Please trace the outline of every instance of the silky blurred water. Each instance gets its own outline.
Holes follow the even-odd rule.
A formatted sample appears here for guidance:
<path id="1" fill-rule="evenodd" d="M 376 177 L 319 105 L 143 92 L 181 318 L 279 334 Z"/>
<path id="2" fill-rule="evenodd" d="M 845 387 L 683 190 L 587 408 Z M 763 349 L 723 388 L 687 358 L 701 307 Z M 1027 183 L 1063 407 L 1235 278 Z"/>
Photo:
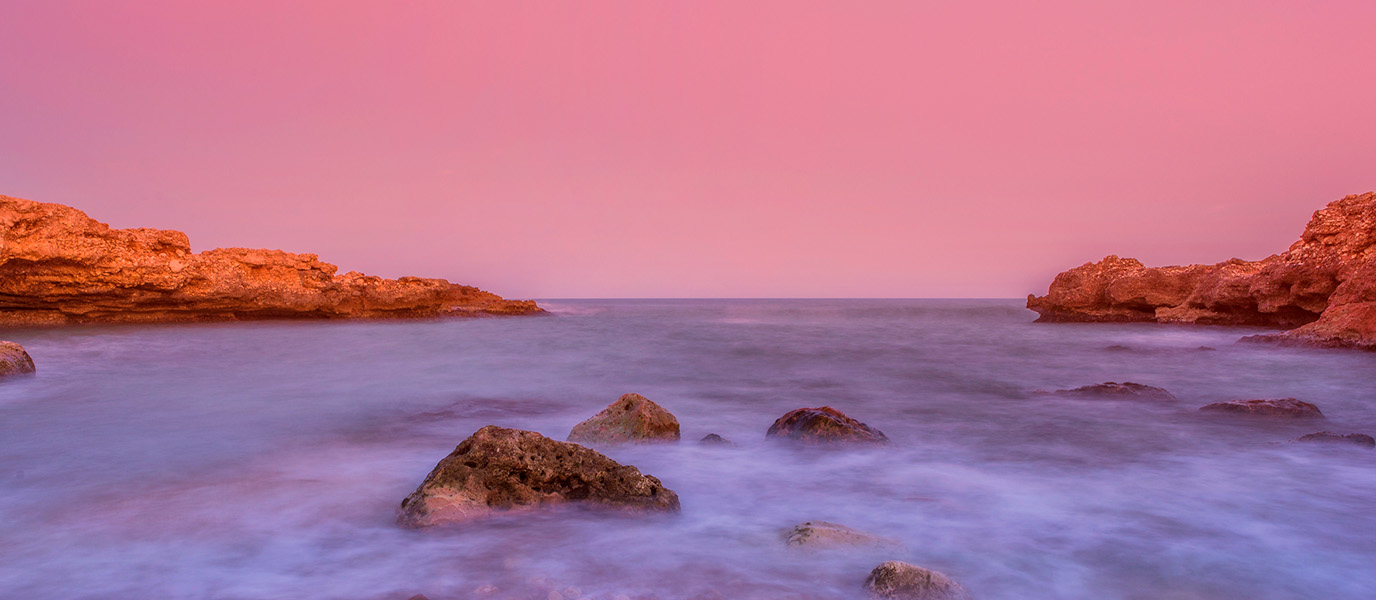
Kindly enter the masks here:
<path id="1" fill-rule="evenodd" d="M 403 599 L 420 592 L 435 600 L 454 598 L 614 598 L 859 598 L 866 573 L 883 560 L 903 560 L 946 572 L 982 599 L 1366 599 L 1376 596 L 1376 452 L 1355 447 L 1285 443 L 1313 430 L 1376 433 L 1376 354 L 1234 344 L 1251 329 L 1139 325 L 1043 325 L 1016 300 L 714 301 L 548 301 L 552 317 L 367 323 L 295 322 L 12 330 L 0 335 L 27 346 L 40 373 L 0 383 L 0 597 L 31 599 Z M 495 519 L 458 528 L 409 531 L 393 526 L 397 505 L 457 443 L 485 424 L 531 429 L 562 440 L 573 425 L 633 390 L 675 412 L 683 427 L 683 444 L 599 449 L 660 479 L 683 500 L 680 516 L 636 518 L 573 510 Z M 784 411 L 830 404 L 886 432 L 893 447 L 847 451 L 810 450 L 765 443 L 764 431 Z M 832 521 L 899 539 L 903 548 L 805 553 L 783 547 L 780 531 L 804 520 Z M 1227 399 L 1289 396 L 1316 403 L 1329 418 L 1321 423 L 1233 419 L 1199 414 L 1199 405 Z M 1174 405 L 1056 398 L 1030 392 L 1125 380 L 1165 387 L 1181 399 Z M 693 442 L 710 431 L 737 445 L 707 448 Z"/>

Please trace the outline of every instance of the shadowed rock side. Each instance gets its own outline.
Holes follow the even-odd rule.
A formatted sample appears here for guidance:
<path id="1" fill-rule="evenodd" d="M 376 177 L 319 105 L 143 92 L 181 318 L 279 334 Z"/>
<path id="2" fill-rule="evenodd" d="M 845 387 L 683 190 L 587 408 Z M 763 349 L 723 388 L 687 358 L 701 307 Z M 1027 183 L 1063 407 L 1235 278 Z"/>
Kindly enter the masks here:
<path id="1" fill-rule="evenodd" d="M 786 439 L 807 444 L 886 444 L 890 441 L 882 432 L 831 407 L 795 409 L 776 420 L 767 431 L 766 438 Z"/>
<path id="2" fill-rule="evenodd" d="M 1376 350 L 1376 192 L 1336 200 L 1315 213 L 1298 241 L 1284 252 L 1259 261 L 1231 260 L 1216 264 L 1148 268 L 1136 260 L 1110 256 L 1057 275 L 1045 296 L 1028 296 L 1027 307 L 1040 315 L 1038 322 L 1150 322 L 1264 326 L 1291 329 L 1281 333 L 1252 336 L 1248 340 Z"/>
<path id="3" fill-rule="evenodd" d="M 113 229 L 68 206 L 0 196 L 0 325 L 35 325 L 100 322 L 214 321 L 283 318 L 385 318 L 466 315 L 517 315 L 544 312 L 531 301 L 511 301 L 473 287 L 452 284 L 445 280 L 408 277 L 392 280 L 352 272 L 337 276 L 336 266 L 319 261 L 317 255 L 235 248 L 192 253 L 187 235 L 178 231 L 150 229 Z"/>
<path id="4" fill-rule="evenodd" d="M 641 474 L 635 466 L 622 465 L 595 451 L 573 443 L 556 441 L 534 432 L 488 426 L 474 433 L 438 464 L 419 487 L 401 503 L 400 525 L 422 527 L 468 521 L 503 511 L 529 510 L 545 506 L 575 502 L 639 512 L 667 511 L 676 512 L 680 509 L 678 496 L 654 477 Z"/>
<path id="5" fill-rule="evenodd" d="M 870 597 L 875 598 L 895 600 L 969 600 L 968 592 L 953 580 L 941 573 L 899 561 L 890 561 L 881 564 L 872 571 L 866 580 L 864 586 Z"/>
<path id="6" fill-rule="evenodd" d="M 16 343 L 5 341 L 0 341 L 0 378 L 16 375 L 35 373 L 35 365 L 31 357 L 22 346 Z"/>
<path id="7" fill-rule="evenodd" d="M 659 405 L 639 394 L 629 393 L 622 396 L 596 415 L 576 425 L 572 430 L 568 438 L 570 442 L 601 444 L 680 441 L 680 426 L 675 416 Z"/>

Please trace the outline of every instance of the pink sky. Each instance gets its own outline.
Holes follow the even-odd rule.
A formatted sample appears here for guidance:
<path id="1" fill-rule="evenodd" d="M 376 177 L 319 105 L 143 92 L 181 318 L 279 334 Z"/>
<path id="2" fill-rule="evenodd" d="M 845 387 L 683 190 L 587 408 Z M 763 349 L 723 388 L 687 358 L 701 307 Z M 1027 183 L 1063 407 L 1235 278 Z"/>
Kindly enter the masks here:
<path id="1" fill-rule="evenodd" d="M 73 205 L 116 227 L 149 226 L 187 231 L 196 249 L 241 245 L 317 253 L 346 270 L 444 277 L 517 297 L 1009 297 L 1044 291 L 1054 273 L 1113 252 L 1155 264 L 1262 258 L 1294 242 L 1312 211 L 1343 195 L 1376 189 L 1376 3 L 1370 2 L 739 2 L 241 2 L 179 2 L 5 2 L 0 11 L 0 193 Z"/>

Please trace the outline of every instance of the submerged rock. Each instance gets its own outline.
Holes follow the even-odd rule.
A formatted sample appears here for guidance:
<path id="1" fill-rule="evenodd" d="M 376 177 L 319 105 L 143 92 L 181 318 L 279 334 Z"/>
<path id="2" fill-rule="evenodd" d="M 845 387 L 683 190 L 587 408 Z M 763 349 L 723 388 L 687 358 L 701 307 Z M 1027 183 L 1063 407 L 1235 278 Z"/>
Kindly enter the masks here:
<path id="1" fill-rule="evenodd" d="M 1201 407 L 1199 411 L 1241 414 L 1259 416 L 1285 418 L 1324 418 L 1317 405 L 1292 398 L 1281 399 L 1267 399 L 1239 400 L 1215 403 Z"/>
<path id="2" fill-rule="evenodd" d="M 0 341 L 0 378 L 15 375 L 35 373 L 35 365 L 31 357 L 22 346 L 14 342 Z"/>
<path id="3" fill-rule="evenodd" d="M 542 506 L 577 502 L 638 512 L 677 512 L 680 508 L 678 496 L 654 477 L 642 474 L 635 466 L 622 465 L 595 451 L 573 443 L 556 441 L 534 432 L 489 426 L 475 432 L 437 465 L 418 488 L 401 503 L 400 524 L 411 528 L 468 521 L 502 511 L 531 510 Z"/>
<path id="4" fill-rule="evenodd" d="M 782 438 L 810 444 L 855 443 L 870 443 L 887 444 L 890 440 L 880 431 L 846 415 L 835 408 L 825 407 L 798 409 L 788 412 L 773 423 L 766 433 L 766 438 Z"/>
<path id="5" fill-rule="evenodd" d="M 1369 448 L 1376 448 L 1376 439 L 1371 436 L 1357 433 L 1343 434 L 1325 431 L 1308 434 L 1296 439 L 1297 442 L 1339 444 L 1348 444 L 1361 446 Z"/>
<path id="6" fill-rule="evenodd" d="M 568 441 L 581 443 L 610 444 L 633 442 L 677 441 L 680 439 L 680 428 L 676 417 L 667 410 L 639 394 L 629 393 L 622 396 L 596 415 L 576 425 L 568 436 Z"/>
<path id="7" fill-rule="evenodd" d="M 1156 401 L 1177 401 L 1176 397 L 1162 388 L 1130 382 L 1106 382 L 1106 383 L 1084 386 L 1078 388 L 1054 391 L 1053 394 L 1058 396 L 1147 400 Z"/>
<path id="8" fill-rule="evenodd" d="M 704 445 L 734 445 L 734 443 L 719 435 L 714 433 L 710 433 L 699 440 L 699 444 Z"/>
<path id="9" fill-rule="evenodd" d="M 820 521 L 810 521 L 794 526 L 785 533 L 785 543 L 789 546 L 816 549 L 828 549 L 850 547 L 879 546 L 898 546 L 898 541 L 861 531 L 839 524 Z"/>
<path id="10" fill-rule="evenodd" d="M 876 598 L 898 600 L 969 600 L 969 594 L 952 579 L 941 573 L 899 561 L 889 561 L 879 565 L 868 576 L 864 585 L 870 596 Z"/>

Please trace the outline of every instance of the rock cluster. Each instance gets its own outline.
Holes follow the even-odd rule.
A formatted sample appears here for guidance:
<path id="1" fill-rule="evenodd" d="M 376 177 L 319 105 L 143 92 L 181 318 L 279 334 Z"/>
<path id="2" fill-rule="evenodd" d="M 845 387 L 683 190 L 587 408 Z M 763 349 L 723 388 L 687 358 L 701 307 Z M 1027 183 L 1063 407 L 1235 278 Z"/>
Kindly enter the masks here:
<path id="1" fill-rule="evenodd" d="M 677 441 L 681 438 L 679 422 L 672 413 L 640 394 L 629 393 L 622 396 L 599 413 L 575 426 L 568 437 L 571 442 L 599 444 L 610 444 L 664 441 Z"/>
<path id="2" fill-rule="evenodd" d="M 445 280 L 408 277 L 392 280 L 354 272 L 338 275 L 336 266 L 320 261 L 316 255 L 234 248 L 192 253 L 187 235 L 178 231 L 149 229 L 113 229 L 68 206 L 0 196 L 0 324 L 36 325 L 97 322 L 144 322 L 238 320 L 281 318 L 386 318 L 489 314 L 514 315 L 544 312 L 531 301 L 511 301 L 473 287 L 452 284 Z"/>
<path id="3" fill-rule="evenodd" d="M 1259 261 L 1231 260 L 1216 264 L 1148 268 L 1135 259 L 1113 256 L 1058 274 L 1044 297 L 1028 296 L 1027 307 L 1039 313 L 1039 322 L 1124 322 L 1133 321 L 1264 326 L 1290 329 L 1284 332 L 1246 338 L 1251 340 L 1376 350 L 1376 192 L 1338 199 L 1315 213 L 1299 240 L 1286 251 Z"/>
<path id="4" fill-rule="evenodd" d="M 767 438 L 785 439 L 808 444 L 885 444 L 890 442 L 882 432 L 833 408 L 825 407 L 796 409 L 787 413 L 774 422 L 765 434 Z"/>
<path id="5" fill-rule="evenodd" d="M 473 520 L 503 511 L 526 510 L 563 503 L 579 503 L 639 512 L 677 512 L 680 508 L 678 496 L 654 477 L 642 474 L 635 466 L 622 465 L 595 451 L 576 444 L 553 440 L 534 432 L 488 426 L 477 431 L 440 462 L 415 491 L 402 501 L 399 523 L 409 527 L 422 527 Z"/>
<path id="6" fill-rule="evenodd" d="M 0 378 L 15 375 L 35 373 L 35 365 L 31 357 L 23 347 L 16 343 L 5 341 L 0 341 Z"/>

